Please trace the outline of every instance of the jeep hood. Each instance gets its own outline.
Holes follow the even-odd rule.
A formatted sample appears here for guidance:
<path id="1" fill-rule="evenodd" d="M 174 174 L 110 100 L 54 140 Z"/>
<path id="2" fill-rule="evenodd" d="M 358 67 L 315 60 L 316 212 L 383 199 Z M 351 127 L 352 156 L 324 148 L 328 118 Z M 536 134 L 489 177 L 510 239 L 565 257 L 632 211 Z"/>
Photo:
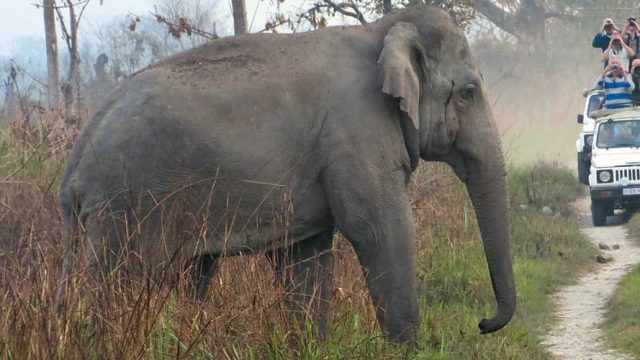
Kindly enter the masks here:
<path id="1" fill-rule="evenodd" d="M 613 148 L 609 149 L 599 149 L 592 153 L 592 166 L 596 168 L 630 166 L 640 166 L 640 148 Z"/>

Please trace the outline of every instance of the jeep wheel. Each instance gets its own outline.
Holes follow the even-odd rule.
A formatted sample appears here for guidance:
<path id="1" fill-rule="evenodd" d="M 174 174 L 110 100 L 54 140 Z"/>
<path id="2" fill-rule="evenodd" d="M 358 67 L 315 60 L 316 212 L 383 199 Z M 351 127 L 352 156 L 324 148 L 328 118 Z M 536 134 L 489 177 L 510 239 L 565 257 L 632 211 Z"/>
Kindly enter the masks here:
<path id="1" fill-rule="evenodd" d="M 591 207 L 592 219 L 594 226 L 605 226 L 606 224 L 608 209 L 609 207 L 601 202 L 596 201 L 592 199 Z"/>
<path id="2" fill-rule="evenodd" d="M 579 182 L 585 185 L 589 185 L 589 183 L 590 161 L 581 159 L 580 152 L 577 157 L 578 172 Z"/>
<path id="3" fill-rule="evenodd" d="M 613 204 L 608 204 L 605 208 L 605 212 L 607 216 L 614 216 L 614 208 Z"/>

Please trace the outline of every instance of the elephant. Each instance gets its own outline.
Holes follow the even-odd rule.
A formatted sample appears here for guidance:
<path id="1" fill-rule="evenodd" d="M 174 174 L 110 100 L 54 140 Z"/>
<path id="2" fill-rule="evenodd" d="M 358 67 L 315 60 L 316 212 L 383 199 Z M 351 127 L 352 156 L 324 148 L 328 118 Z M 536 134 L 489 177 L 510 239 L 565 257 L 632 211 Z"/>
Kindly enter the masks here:
<path id="1" fill-rule="evenodd" d="M 483 77 L 473 61 L 467 41 L 447 13 L 437 8 L 419 5 L 393 11 L 366 25 L 328 27 L 312 32 L 292 34 L 250 34 L 219 39 L 167 58 L 130 76 L 113 90 L 82 130 L 71 151 L 60 187 L 61 211 L 67 225 L 83 228 L 87 262 L 99 273 L 113 269 L 119 258 L 130 256 L 146 263 L 152 271 L 190 265 L 196 293 L 205 294 L 220 257 L 248 253 L 267 254 L 284 286 L 310 315 L 321 333 L 325 333 L 332 282 L 332 249 L 335 232 L 340 232 L 353 247 L 362 268 L 381 330 L 393 342 L 415 341 L 419 327 L 415 258 L 416 234 L 407 191 L 408 183 L 420 160 L 446 162 L 465 185 L 477 217 L 497 306 L 495 315 L 478 323 L 482 334 L 499 330 L 509 322 L 515 311 L 516 295 L 511 256 L 505 166 L 498 132 L 486 94 Z"/>

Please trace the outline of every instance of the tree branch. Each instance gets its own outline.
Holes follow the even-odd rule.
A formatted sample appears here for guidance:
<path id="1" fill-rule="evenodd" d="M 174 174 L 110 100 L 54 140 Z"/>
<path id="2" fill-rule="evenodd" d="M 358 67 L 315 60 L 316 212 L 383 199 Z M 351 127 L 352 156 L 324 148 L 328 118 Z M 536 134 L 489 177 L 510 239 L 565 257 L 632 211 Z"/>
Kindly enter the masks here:
<path id="1" fill-rule="evenodd" d="M 362 24 L 366 24 L 367 22 L 360 10 L 354 4 L 342 3 L 337 4 L 330 0 L 322 0 L 327 4 L 333 9 L 338 12 L 346 16 L 352 17 L 358 20 Z M 350 7 L 354 10 L 353 12 L 345 10 L 346 7 Z"/>
<path id="2" fill-rule="evenodd" d="M 177 23 L 169 20 L 164 16 L 157 13 L 149 13 L 154 17 L 157 22 L 165 24 L 169 27 L 169 32 L 173 37 L 179 38 L 178 34 L 186 33 L 188 35 L 194 34 L 202 37 L 208 40 L 214 40 L 220 38 L 217 34 L 208 32 L 193 26 L 189 23 L 188 19 L 184 18 L 179 18 Z M 140 17 L 132 13 L 132 15 L 139 19 Z M 152 21 L 151 19 L 142 17 L 143 19 Z"/>
<path id="3" fill-rule="evenodd" d="M 62 8 L 55 8 L 59 22 L 62 32 L 63 37 L 67 45 L 67 47 L 70 53 L 71 53 L 72 50 L 71 37 L 68 30 L 67 29 L 63 16 L 60 10 Z"/>
<path id="4" fill-rule="evenodd" d="M 86 0 L 86 1 L 83 6 L 77 18 L 76 24 L 76 28 L 78 26 L 85 10 L 90 1 L 91 0 Z"/>
<path id="5" fill-rule="evenodd" d="M 75 6 L 88 3 L 88 2 L 92 0 L 81 0 L 75 3 L 60 5 L 56 5 L 52 7 L 55 9 L 62 9 L 70 7 L 75 7 Z M 37 8 L 44 7 L 45 7 L 45 5 L 38 3 L 33 3 L 31 4 Z"/>
<path id="6" fill-rule="evenodd" d="M 475 9 L 486 18 L 504 31 L 514 36 L 520 41 L 525 37 L 530 34 L 532 24 L 539 22 L 543 22 L 547 19 L 554 18 L 571 21 L 575 20 L 576 16 L 569 13 L 553 10 L 548 10 L 541 4 L 534 0 L 521 0 L 518 7 L 502 8 L 496 1 L 488 0 L 475 0 Z"/>
<path id="7" fill-rule="evenodd" d="M 475 6 L 476 10 L 486 17 L 490 21 L 505 31 L 519 38 L 519 30 L 515 24 L 515 14 L 509 15 L 502 9 L 490 0 L 475 0 Z"/>

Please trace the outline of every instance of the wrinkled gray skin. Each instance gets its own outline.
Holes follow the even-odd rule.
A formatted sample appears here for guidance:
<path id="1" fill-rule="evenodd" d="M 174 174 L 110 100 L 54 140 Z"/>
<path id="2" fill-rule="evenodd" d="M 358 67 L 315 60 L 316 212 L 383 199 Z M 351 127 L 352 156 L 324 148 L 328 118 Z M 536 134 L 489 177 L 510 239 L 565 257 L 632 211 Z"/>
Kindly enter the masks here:
<path id="1" fill-rule="evenodd" d="M 77 220 L 86 230 L 89 241 L 88 259 L 109 271 L 122 251 L 134 250 L 145 260 L 157 255 L 152 265 L 185 264 L 175 259 L 191 259 L 195 267 L 194 279 L 199 293 L 203 296 L 220 255 L 265 251 L 296 303 L 311 313 L 322 333 L 326 325 L 327 300 L 330 293 L 333 233 L 337 228 L 352 244 L 366 275 L 367 283 L 383 331 L 394 341 L 414 340 L 419 324 L 415 277 L 415 230 L 405 187 L 420 158 L 447 162 L 466 185 L 476 210 L 497 303 L 496 317 L 482 320 L 479 325 L 484 334 L 505 327 L 515 311 L 516 298 L 509 243 L 509 229 L 504 166 L 500 143 L 479 71 L 473 63 L 466 40 L 445 13 L 434 8 L 416 7 L 393 12 L 377 22 L 362 26 L 328 28 L 310 33 L 281 35 L 255 34 L 218 40 L 176 56 L 144 70 L 122 83 L 87 125 L 75 145 L 61 187 L 62 209 L 70 225 Z"/>

